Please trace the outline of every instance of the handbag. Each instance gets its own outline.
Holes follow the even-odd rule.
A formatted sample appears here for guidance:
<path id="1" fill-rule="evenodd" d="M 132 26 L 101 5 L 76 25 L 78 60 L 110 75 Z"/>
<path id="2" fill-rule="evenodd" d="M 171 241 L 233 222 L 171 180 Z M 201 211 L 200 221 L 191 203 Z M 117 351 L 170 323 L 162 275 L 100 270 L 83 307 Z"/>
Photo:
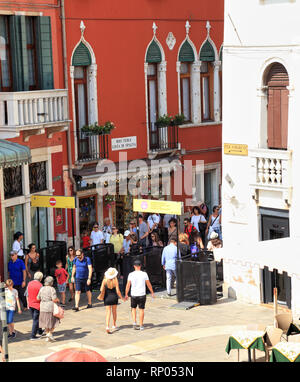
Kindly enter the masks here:
<path id="1" fill-rule="evenodd" d="M 59 319 L 65 318 L 64 317 L 64 312 L 63 308 L 62 308 L 55 303 L 53 303 L 54 307 L 53 308 L 53 316 Z"/>

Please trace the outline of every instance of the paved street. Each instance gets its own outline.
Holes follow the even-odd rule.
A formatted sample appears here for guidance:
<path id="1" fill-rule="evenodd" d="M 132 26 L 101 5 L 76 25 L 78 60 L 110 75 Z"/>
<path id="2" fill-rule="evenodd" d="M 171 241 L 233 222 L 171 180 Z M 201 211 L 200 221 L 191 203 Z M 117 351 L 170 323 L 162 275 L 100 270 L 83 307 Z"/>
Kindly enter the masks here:
<path id="1" fill-rule="evenodd" d="M 93 309 L 85 309 L 87 304 L 85 294 L 81 299 L 81 310 L 77 312 L 72 311 L 70 302 L 66 307 L 65 317 L 54 334 L 56 342 L 48 343 L 43 339 L 35 341 L 30 341 L 31 320 L 29 311 L 20 316 L 16 315 L 16 321 L 17 339 L 10 340 L 9 353 L 11 361 L 44 361 L 45 357 L 51 353 L 70 346 L 82 346 L 96 350 L 109 361 L 118 362 L 157 362 L 202 361 L 237 362 L 237 351 L 232 351 L 228 357 L 225 349 L 229 334 L 235 330 L 242 329 L 248 324 L 258 323 L 273 325 L 273 311 L 271 307 L 250 305 L 223 298 L 218 300 L 217 304 L 209 306 L 198 306 L 188 310 L 179 309 L 172 306 L 177 303 L 175 296 L 167 299 L 166 292 L 158 292 L 154 300 L 148 294 L 145 315 L 145 330 L 141 332 L 132 329 L 129 301 L 120 304 L 118 308 L 118 322 L 119 330 L 111 335 L 105 333 L 105 309 L 102 302 L 96 300 L 98 293 L 93 292 Z M 240 351 L 240 361 L 247 361 L 247 351 Z M 257 361 L 264 361 L 264 353 L 257 351 Z"/>

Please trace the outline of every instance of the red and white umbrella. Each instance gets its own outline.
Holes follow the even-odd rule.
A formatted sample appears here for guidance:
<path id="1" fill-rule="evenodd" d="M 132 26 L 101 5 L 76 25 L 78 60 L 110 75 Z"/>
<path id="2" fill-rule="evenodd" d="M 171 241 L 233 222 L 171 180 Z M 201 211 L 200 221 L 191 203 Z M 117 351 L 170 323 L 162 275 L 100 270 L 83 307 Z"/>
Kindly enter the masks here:
<path id="1" fill-rule="evenodd" d="M 104 358 L 98 353 L 96 351 L 85 348 L 67 348 L 50 355 L 45 360 L 45 362 L 106 362 L 108 361 Z"/>

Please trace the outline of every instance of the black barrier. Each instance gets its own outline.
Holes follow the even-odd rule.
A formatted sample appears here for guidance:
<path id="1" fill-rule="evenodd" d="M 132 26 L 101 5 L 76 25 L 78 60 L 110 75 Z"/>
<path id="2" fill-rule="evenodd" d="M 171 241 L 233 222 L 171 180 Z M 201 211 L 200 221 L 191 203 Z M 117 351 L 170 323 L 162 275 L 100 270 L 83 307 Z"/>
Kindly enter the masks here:
<path id="1" fill-rule="evenodd" d="M 186 301 L 189 302 L 196 302 L 202 305 L 208 305 L 216 303 L 217 295 L 216 285 L 217 281 L 216 272 L 216 262 L 214 261 L 212 252 L 206 251 L 201 251 L 193 256 L 193 257 L 189 255 L 184 257 L 176 262 L 177 275 L 176 279 L 177 298 L 178 302 Z"/>
<path id="2" fill-rule="evenodd" d="M 56 263 L 57 260 L 61 260 L 64 268 L 66 263 L 67 245 L 65 241 L 46 241 L 47 247 L 39 249 L 41 269 L 45 277 L 50 276 L 55 277 Z"/>
<path id="3" fill-rule="evenodd" d="M 114 248 L 112 244 L 100 244 L 92 246 L 83 249 L 84 255 L 90 258 L 93 266 L 92 285 L 93 289 L 100 289 L 101 284 L 104 276 L 105 271 L 110 267 L 114 267 L 116 261 L 114 252 Z"/>

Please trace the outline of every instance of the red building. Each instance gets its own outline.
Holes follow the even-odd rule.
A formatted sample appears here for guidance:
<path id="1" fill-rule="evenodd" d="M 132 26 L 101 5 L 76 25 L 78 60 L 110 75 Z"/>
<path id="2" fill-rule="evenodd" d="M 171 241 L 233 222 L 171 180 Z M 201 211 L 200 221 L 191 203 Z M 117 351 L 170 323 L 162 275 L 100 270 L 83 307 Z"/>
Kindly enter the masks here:
<path id="1" fill-rule="evenodd" d="M 70 195 L 72 191 L 68 185 L 68 166 L 66 144 L 66 132 L 69 124 L 68 109 L 68 94 L 64 80 L 62 28 L 60 3 L 55 0 L 22 0 L 12 2 L 0 1 L 0 212 L 0 276 L 4 277 L 15 231 L 24 232 L 23 244 L 25 249 L 32 241 L 41 248 L 46 246 L 46 240 L 54 240 L 67 229 L 65 211 L 31 207 L 30 201 L 33 194 L 48 195 Z"/>
<path id="2" fill-rule="evenodd" d="M 132 215 L 132 197 L 117 195 L 114 206 L 109 200 L 97 194 L 96 185 L 99 178 L 97 163 L 99 159 L 107 158 L 118 164 L 120 152 L 127 153 L 128 162 L 138 159 L 146 160 L 164 158 L 168 159 L 191 160 L 195 168 L 196 160 L 203 160 L 205 167 L 204 184 L 198 185 L 195 202 L 206 201 L 210 207 L 220 202 L 221 164 L 221 97 L 223 18 L 223 0 L 191 0 L 187 2 L 176 0 L 153 1 L 149 0 L 134 0 L 129 3 L 116 0 L 86 1 L 73 0 L 66 2 L 66 23 L 69 100 L 71 123 L 71 139 L 74 183 L 79 210 L 77 216 L 77 234 L 85 228 L 91 228 L 94 221 L 103 222 L 103 218 L 108 216 L 121 227 L 127 224 Z M 83 133 L 82 128 L 96 123 L 102 127 L 106 121 L 112 121 L 116 126 L 107 137 Z M 180 125 L 158 128 L 156 123 L 159 116 L 184 114 L 185 122 Z M 173 196 L 173 190 L 171 196 L 156 195 L 171 200 L 186 200 L 186 195 Z"/>

